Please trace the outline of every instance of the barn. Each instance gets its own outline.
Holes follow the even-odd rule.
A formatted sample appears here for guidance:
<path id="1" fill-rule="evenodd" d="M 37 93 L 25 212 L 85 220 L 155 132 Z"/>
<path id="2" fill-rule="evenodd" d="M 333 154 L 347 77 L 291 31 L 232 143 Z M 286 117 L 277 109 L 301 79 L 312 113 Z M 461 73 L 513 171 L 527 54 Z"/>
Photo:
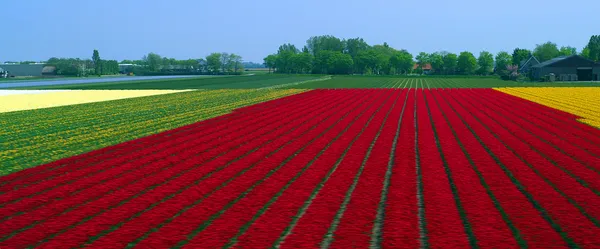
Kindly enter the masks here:
<path id="1" fill-rule="evenodd" d="M 9 77 L 36 77 L 52 75 L 54 74 L 55 68 L 54 66 L 46 66 L 43 64 L 0 64 L 0 71 L 5 73 Z"/>
<path id="2" fill-rule="evenodd" d="M 574 55 L 570 56 L 564 56 L 555 58 L 538 64 L 531 67 L 531 74 L 534 80 L 542 80 L 551 75 L 558 81 L 596 81 L 600 80 L 600 64 L 578 55 Z"/>

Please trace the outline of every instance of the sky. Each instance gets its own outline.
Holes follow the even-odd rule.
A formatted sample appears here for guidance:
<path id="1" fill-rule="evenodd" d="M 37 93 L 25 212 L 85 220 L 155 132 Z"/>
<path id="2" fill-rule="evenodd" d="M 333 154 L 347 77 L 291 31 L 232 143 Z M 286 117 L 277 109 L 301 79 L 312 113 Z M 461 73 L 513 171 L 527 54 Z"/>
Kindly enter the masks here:
<path id="1" fill-rule="evenodd" d="M 429 0 L 425 1 L 383 0 L 214 0 L 106 0 L 98 1 L 76 0 L 8 0 L 1 3 L 0 26 L 0 61 L 46 60 L 51 57 L 91 58 L 93 49 L 98 49 L 103 59 L 141 59 L 143 55 L 153 52 L 165 57 L 180 59 L 201 58 L 213 52 L 227 52 L 241 55 L 245 61 L 262 62 L 264 57 L 275 52 L 282 43 L 292 43 L 301 48 L 309 37 L 319 35 L 333 35 L 340 38 L 360 37 L 372 45 L 386 43 L 397 49 L 405 49 L 412 53 L 443 51 L 455 52 L 470 51 L 477 55 L 483 50 L 495 53 L 502 51 L 512 52 L 515 47 L 532 49 L 538 44 L 551 41 L 561 46 L 572 46 L 581 51 L 591 36 L 600 34 L 600 0 L 506 0 L 500 1 L 478 0 Z"/>

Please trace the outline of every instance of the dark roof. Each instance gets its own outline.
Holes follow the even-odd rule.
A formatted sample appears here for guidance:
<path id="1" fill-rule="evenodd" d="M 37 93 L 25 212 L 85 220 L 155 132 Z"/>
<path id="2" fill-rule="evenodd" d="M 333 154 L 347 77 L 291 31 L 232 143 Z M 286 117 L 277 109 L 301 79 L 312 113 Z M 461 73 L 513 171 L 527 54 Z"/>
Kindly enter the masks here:
<path id="1" fill-rule="evenodd" d="M 10 75 L 19 76 L 41 76 L 44 65 L 42 64 L 0 64 L 0 67 L 9 72 Z"/>
<path id="2" fill-rule="evenodd" d="M 544 67 L 550 65 L 568 58 L 573 56 L 560 56 L 562 57 L 557 57 L 533 66 L 533 67 L 538 68 Z"/>
<path id="3" fill-rule="evenodd" d="M 533 60 L 532 59 L 539 64 L 540 63 L 538 59 L 534 56 L 532 54 L 529 58 L 525 59 L 520 62 L 519 67 L 522 67 L 529 63 L 529 62 Z"/>

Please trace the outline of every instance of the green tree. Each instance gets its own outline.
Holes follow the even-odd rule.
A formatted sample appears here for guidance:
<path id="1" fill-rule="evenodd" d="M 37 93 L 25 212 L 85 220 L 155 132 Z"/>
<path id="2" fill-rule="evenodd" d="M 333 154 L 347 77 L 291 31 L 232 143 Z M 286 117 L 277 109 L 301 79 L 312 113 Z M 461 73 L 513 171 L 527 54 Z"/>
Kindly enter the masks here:
<path id="1" fill-rule="evenodd" d="M 600 61 L 600 35 L 592 35 L 587 45 L 582 53 L 582 56 L 595 61 Z"/>
<path id="2" fill-rule="evenodd" d="M 277 54 L 271 54 L 264 58 L 264 64 L 268 69 L 269 67 L 269 73 L 276 68 L 276 63 L 278 59 Z"/>
<path id="3" fill-rule="evenodd" d="M 307 40 L 306 45 L 309 51 L 313 56 L 317 56 L 317 53 L 324 50 L 330 51 L 334 51 L 343 52 L 344 50 L 344 42 L 338 38 L 330 35 L 325 35 L 323 36 L 315 36 L 311 37 Z"/>
<path id="4" fill-rule="evenodd" d="M 493 70 L 494 64 L 494 56 L 490 53 L 486 51 L 482 51 L 479 56 L 477 60 L 477 63 L 479 67 L 479 74 L 486 75 L 490 74 Z"/>
<path id="5" fill-rule="evenodd" d="M 292 58 L 294 69 L 293 71 L 296 73 L 310 73 L 312 69 L 313 60 L 313 56 L 310 53 L 306 52 L 301 52 L 303 53 L 294 54 Z"/>
<path id="6" fill-rule="evenodd" d="M 295 71 L 294 64 L 294 56 L 300 51 L 292 44 L 284 44 L 279 47 L 277 55 L 276 67 L 278 72 L 283 73 L 291 73 Z"/>
<path id="7" fill-rule="evenodd" d="M 444 66 L 444 62 L 442 53 L 438 52 L 434 52 L 436 53 L 432 53 L 429 57 L 429 62 L 431 65 L 433 73 L 441 74 L 443 72 Z"/>
<path id="8" fill-rule="evenodd" d="M 512 59 L 511 55 L 508 52 L 502 51 L 497 54 L 495 58 L 496 64 L 496 71 L 495 69 L 496 74 L 500 75 L 501 76 L 506 76 L 508 72 L 507 70 L 507 66 L 512 64 Z"/>
<path id="9" fill-rule="evenodd" d="M 559 51 L 559 56 L 565 56 L 576 55 L 577 53 L 577 49 L 573 47 L 567 46 L 562 46 Z"/>
<path id="10" fill-rule="evenodd" d="M 477 60 L 473 54 L 469 52 L 465 51 L 466 52 L 461 52 L 459 56 L 458 57 L 457 66 L 457 70 L 460 74 L 467 75 L 473 75 L 477 67 Z"/>
<path id="11" fill-rule="evenodd" d="M 411 71 L 414 64 L 413 59 L 413 58 L 412 54 L 411 54 L 405 50 L 400 50 L 402 51 L 395 51 L 391 57 L 390 59 L 390 63 L 391 65 L 394 69 L 397 74 L 406 74 Z"/>
<path id="12" fill-rule="evenodd" d="M 240 55 L 232 54 L 234 53 L 230 54 L 230 61 L 233 65 L 233 71 L 236 73 L 242 72 L 244 68 L 242 62 L 242 58 Z"/>
<path id="13" fill-rule="evenodd" d="M 354 64 L 351 56 L 350 55 L 335 51 L 332 51 L 332 54 L 330 63 L 331 65 L 329 69 L 329 73 L 338 74 L 348 74 L 352 73 L 353 65 Z"/>
<path id="14" fill-rule="evenodd" d="M 417 62 L 419 71 L 420 70 L 422 70 L 424 65 L 427 65 L 425 64 L 429 63 L 430 55 L 424 52 L 420 52 L 415 58 Z"/>
<path id="15" fill-rule="evenodd" d="M 144 56 L 143 61 L 145 61 L 146 65 L 148 65 L 149 70 L 153 72 L 158 72 L 160 69 L 162 65 L 162 60 L 164 59 L 160 57 L 160 55 L 154 53 L 150 53 L 146 56 Z"/>
<path id="16" fill-rule="evenodd" d="M 217 74 L 222 67 L 221 62 L 221 53 L 212 53 L 206 57 L 206 66 L 209 72 L 210 72 L 213 74 Z"/>
<path id="17" fill-rule="evenodd" d="M 364 74 L 367 73 L 374 73 L 374 71 L 376 71 L 378 64 L 378 52 L 372 49 L 367 49 L 369 50 L 360 51 L 357 55 L 356 59 L 355 60 L 357 70 L 358 68 L 358 73 Z"/>
<path id="18" fill-rule="evenodd" d="M 444 69 L 444 73 L 447 74 L 455 74 L 457 67 L 458 56 L 456 54 L 452 53 L 446 53 L 443 55 Z"/>
<path id="19" fill-rule="evenodd" d="M 390 74 L 391 72 L 392 67 L 390 63 L 390 59 L 396 50 L 392 48 L 386 43 L 382 44 L 384 45 L 375 45 L 371 48 L 374 52 L 375 50 L 377 60 L 376 61 L 375 73 L 378 74 Z"/>
<path id="20" fill-rule="evenodd" d="M 345 48 L 344 52 L 348 54 L 354 59 L 355 59 L 359 52 L 367 50 L 370 46 L 361 38 L 353 38 L 345 41 Z"/>
<path id="21" fill-rule="evenodd" d="M 580 54 L 580 56 L 590 59 L 591 59 L 590 52 L 589 48 L 586 46 L 582 51 Z"/>
<path id="22" fill-rule="evenodd" d="M 93 50 L 93 53 L 92 60 L 94 64 L 95 74 L 97 75 L 101 75 L 101 68 L 102 64 L 101 63 L 101 59 L 98 50 Z"/>
<path id="23" fill-rule="evenodd" d="M 556 44 L 551 42 L 547 42 L 545 43 L 536 45 L 536 47 L 534 50 L 533 55 L 541 62 L 543 62 L 554 58 L 559 56 L 560 52 Z"/>
<path id="24" fill-rule="evenodd" d="M 517 48 L 513 51 L 512 58 L 512 64 L 515 65 L 520 66 L 523 61 L 528 59 L 532 54 L 530 50 Z"/>

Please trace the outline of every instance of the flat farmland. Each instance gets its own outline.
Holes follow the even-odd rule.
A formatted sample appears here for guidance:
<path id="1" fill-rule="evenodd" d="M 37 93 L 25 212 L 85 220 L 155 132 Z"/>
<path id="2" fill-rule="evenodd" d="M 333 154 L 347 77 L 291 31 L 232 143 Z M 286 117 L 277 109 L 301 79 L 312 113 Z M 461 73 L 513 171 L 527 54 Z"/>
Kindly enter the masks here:
<path id="1" fill-rule="evenodd" d="M 600 86 L 600 82 L 566 82 L 562 83 L 558 82 L 523 82 L 507 81 L 501 80 L 496 77 L 474 77 L 470 78 L 460 77 L 445 77 L 429 76 L 411 77 L 389 76 L 356 76 L 334 76 L 331 80 L 307 82 L 306 83 L 292 86 L 289 88 L 322 89 L 368 88 L 485 88 L 508 87 L 568 87 L 581 86 L 596 87 Z"/>
<path id="2" fill-rule="evenodd" d="M 91 83 L 81 84 L 58 85 L 46 86 L 34 86 L 21 89 L 69 89 L 92 90 L 122 90 L 145 89 L 151 89 L 155 90 L 160 89 L 249 89 L 290 86 L 300 82 L 309 82 L 322 79 L 327 79 L 330 77 L 315 75 L 297 75 L 275 74 L 262 74 L 258 75 L 226 76 L 202 77 L 195 77 L 175 79 L 153 80 L 126 82 Z"/>
<path id="3" fill-rule="evenodd" d="M 76 247 L 109 248 L 453 248 L 597 248 L 600 241 L 600 130 L 579 120 L 594 120 L 594 116 L 573 115 L 574 110 L 589 112 L 583 100 L 597 89 L 564 88 L 584 104 L 571 103 L 570 97 L 554 98 L 553 107 L 544 96 L 562 93 L 551 89 L 443 89 L 442 84 L 458 85 L 469 80 L 395 79 L 387 83 L 398 89 L 322 89 L 284 93 L 261 103 L 239 108 L 218 117 L 184 125 L 155 134 L 39 165 L 0 177 L 0 248 L 53 248 Z M 335 79 L 297 85 L 331 83 Z M 557 106 L 576 106 L 559 110 Z"/>

